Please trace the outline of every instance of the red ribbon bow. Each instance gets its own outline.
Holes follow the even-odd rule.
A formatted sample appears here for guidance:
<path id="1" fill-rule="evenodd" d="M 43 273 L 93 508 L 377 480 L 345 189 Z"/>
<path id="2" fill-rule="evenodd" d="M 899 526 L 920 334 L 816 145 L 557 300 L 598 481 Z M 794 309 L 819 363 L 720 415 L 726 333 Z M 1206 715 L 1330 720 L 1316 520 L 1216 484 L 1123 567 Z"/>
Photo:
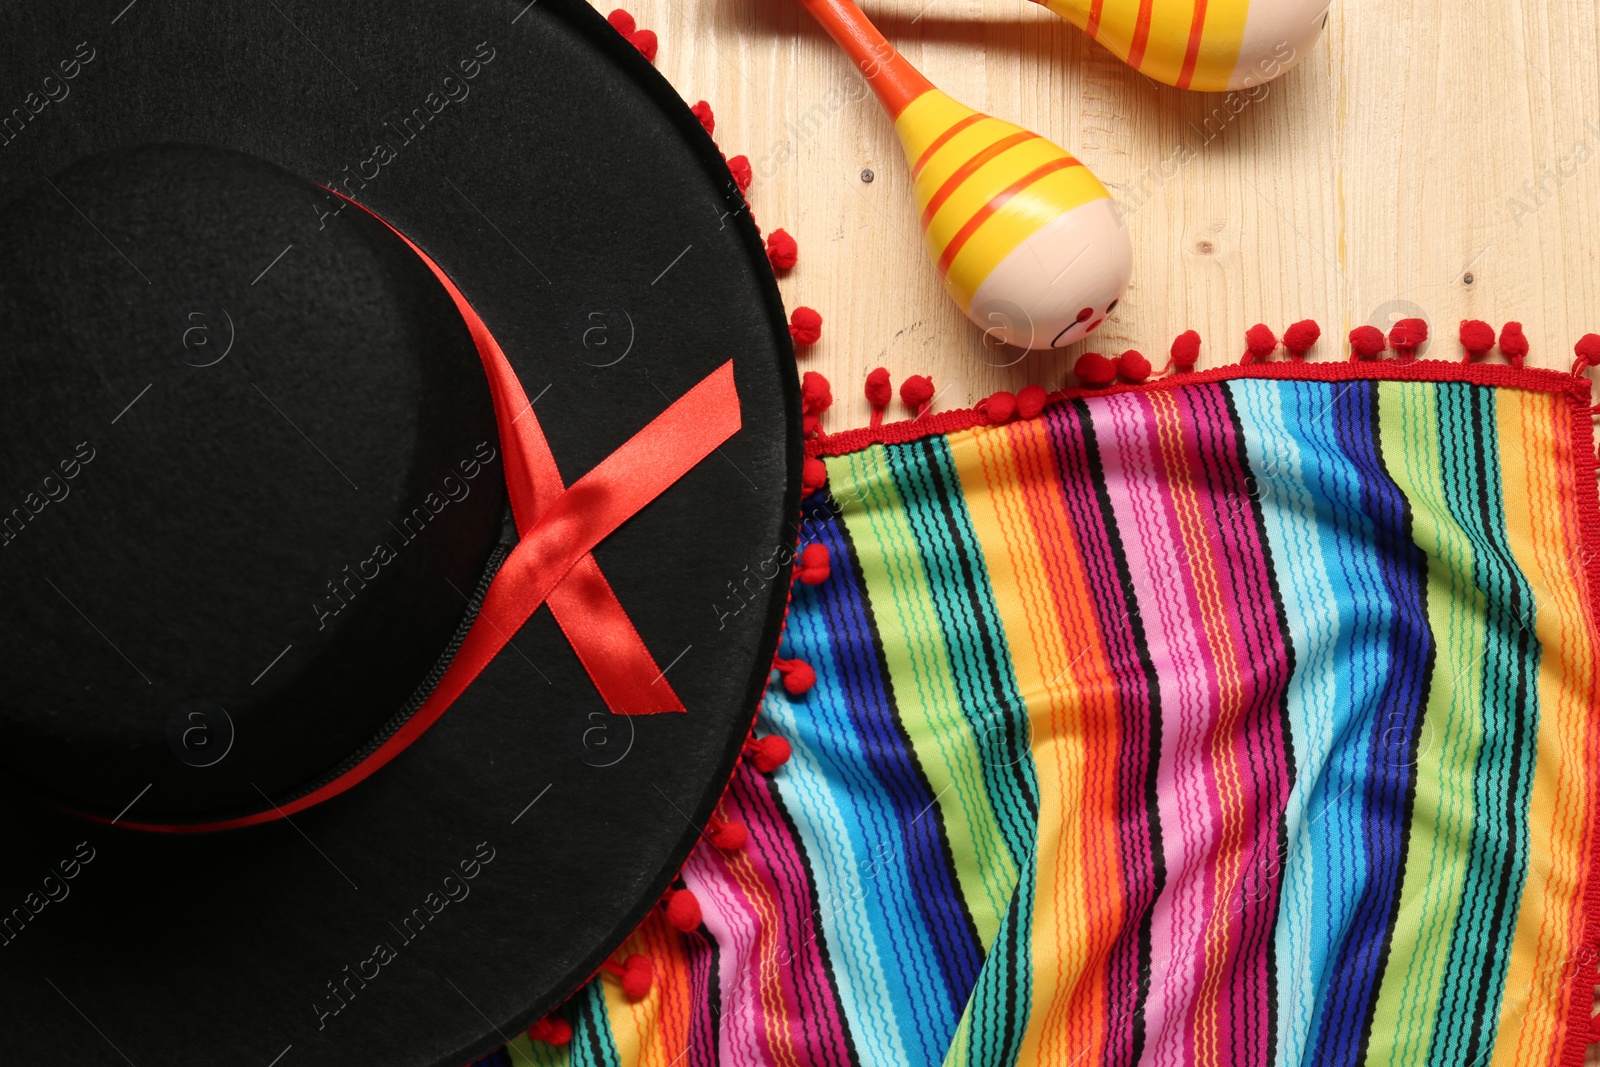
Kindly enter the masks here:
<path id="1" fill-rule="evenodd" d="M 543 603 L 549 607 L 612 713 L 631 715 L 685 710 L 625 613 L 591 553 L 592 549 L 738 431 L 742 425 L 731 360 L 721 365 L 572 486 L 564 485 L 545 437 L 520 382 L 499 345 L 459 290 L 435 263 L 404 235 L 395 231 L 429 267 L 454 300 L 475 341 L 488 377 L 502 446 L 507 488 L 520 539 L 491 581 L 478 614 L 440 682 L 410 719 L 368 756 L 324 786 L 273 809 L 223 821 L 199 824 L 117 823 L 130 828 L 174 832 L 200 832 L 259 824 L 292 815 L 348 790 L 394 758 L 435 723 Z"/>

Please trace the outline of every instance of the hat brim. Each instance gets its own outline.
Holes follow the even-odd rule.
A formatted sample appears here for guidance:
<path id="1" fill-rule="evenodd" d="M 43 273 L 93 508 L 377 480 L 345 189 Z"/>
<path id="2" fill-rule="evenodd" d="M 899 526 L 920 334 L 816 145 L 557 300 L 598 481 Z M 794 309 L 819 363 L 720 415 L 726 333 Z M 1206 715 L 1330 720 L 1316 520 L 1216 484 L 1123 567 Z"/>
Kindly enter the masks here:
<path id="1" fill-rule="evenodd" d="M 0 14 L 8 93 L 21 97 L 87 40 L 94 53 L 61 99 L 0 151 L 1 197 L 86 155 L 146 142 L 210 143 L 250 153 L 325 185 L 371 170 L 379 142 L 395 156 L 360 186 L 339 185 L 419 245 L 466 294 L 516 368 L 569 484 L 723 362 L 732 358 L 744 429 L 594 551 L 645 643 L 667 670 L 688 714 L 612 718 L 548 610 L 538 612 L 430 731 L 369 781 L 284 823 L 177 840 L 88 825 L 16 795 L 0 799 L 0 919 L 16 906 L 29 914 L 0 952 L 0 988 L 12 1022 L 0 1030 L 0 1062 L 340 1064 L 454 1065 L 495 1048 L 572 993 L 647 913 L 698 840 L 738 757 L 780 636 L 799 493 L 798 389 L 781 304 L 758 238 L 715 146 L 668 84 L 586 4 L 573 0 L 313 4 L 279 0 L 267 5 L 116 5 L 92 19 L 53 5 L 8 5 Z M 458 100 L 443 85 L 484 43 L 494 53 Z M 407 138 L 395 129 L 420 106 L 428 119 Z"/>

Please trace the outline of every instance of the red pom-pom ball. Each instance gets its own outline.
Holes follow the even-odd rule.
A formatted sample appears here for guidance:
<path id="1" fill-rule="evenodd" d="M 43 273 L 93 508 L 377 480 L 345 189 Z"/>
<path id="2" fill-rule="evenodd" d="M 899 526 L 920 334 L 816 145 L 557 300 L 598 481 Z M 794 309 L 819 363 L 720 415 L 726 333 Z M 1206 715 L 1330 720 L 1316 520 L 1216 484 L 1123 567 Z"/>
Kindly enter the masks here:
<path id="1" fill-rule="evenodd" d="M 637 28 L 635 19 L 628 11 L 619 8 L 612 11 L 607 17 L 608 23 L 619 33 L 625 36 L 632 34 Z"/>
<path id="2" fill-rule="evenodd" d="M 1017 397 L 1010 392 L 1002 390 L 991 395 L 985 403 L 985 410 L 990 424 L 1002 424 L 1010 421 L 1017 414 Z"/>
<path id="3" fill-rule="evenodd" d="M 774 734 L 770 734 L 747 743 L 747 748 L 754 766 L 759 772 L 767 774 L 773 773 L 790 759 L 792 752 L 792 746 L 784 737 Z"/>
<path id="4" fill-rule="evenodd" d="M 666 898 L 666 912 L 669 923 L 677 929 L 684 932 L 692 932 L 702 924 L 702 909 L 694 893 L 686 889 L 675 889 L 669 891 Z"/>
<path id="5" fill-rule="evenodd" d="M 1389 345 L 1381 330 L 1369 325 L 1354 328 L 1349 335 L 1349 341 L 1355 354 L 1361 359 L 1370 359 L 1381 355 Z"/>
<path id="6" fill-rule="evenodd" d="M 1017 393 L 1016 404 L 1016 412 L 1019 418 L 1030 419 L 1037 417 L 1043 410 L 1048 400 L 1048 395 L 1045 389 L 1037 384 L 1030 384 Z"/>
<path id="7" fill-rule="evenodd" d="M 817 372 L 809 371 L 802 376 L 802 407 L 808 413 L 819 414 L 828 409 L 832 403 L 831 386 L 827 378 Z"/>
<path id="8" fill-rule="evenodd" d="M 811 690 L 815 686 L 816 678 L 814 670 L 810 665 L 799 659 L 774 661 L 781 674 L 784 689 L 792 696 L 800 696 Z"/>
<path id="9" fill-rule="evenodd" d="M 870 405 L 875 408 L 885 408 L 891 403 L 893 396 L 892 384 L 887 369 L 881 367 L 869 372 L 865 384 L 865 395 Z"/>
<path id="10" fill-rule="evenodd" d="M 820 415 L 832 405 L 831 386 L 826 378 L 816 372 L 808 371 L 802 377 L 801 392 L 803 419 L 803 435 L 808 437 L 820 429 L 819 423 Z"/>
<path id="11" fill-rule="evenodd" d="M 1520 322 L 1511 321 L 1505 324 L 1500 335 L 1499 346 L 1502 354 L 1519 368 L 1531 349 Z"/>
<path id="12" fill-rule="evenodd" d="M 1418 318 L 1408 318 L 1397 321 L 1389 335 L 1389 343 L 1396 352 L 1406 357 L 1415 356 L 1415 350 L 1428 340 L 1429 332 L 1426 321 Z"/>
<path id="13" fill-rule="evenodd" d="M 1586 366 L 1593 366 L 1600 365 L 1600 335 L 1590 333 L 1582 337 L 1575 346 L 1575 353 L 1579 360 Z"/>
<path id="14" fill-rule="evenodd" d="M 1079 356 L 1074 367 L 1074 373 L 1085 386 L 1097 388 L 1109 385 L 1116 377 L 1116 367 L 1112 360 L 1099 353 L 1089 352 Z"/>
<path id="15" fill-rule="evenodd" d="M 708 134 L 714 133 L 715 121 L 711 107 L 707 101 L 702 100 L 691 106 L 692 112 Z"/>
<path id="16" fill-rule="evenodd" d="M 932 401 L 935 391 L 931 378 L 923 375 L 911 375 L 903 382 L 899 391 L 902 400 L 913 412 L 920 411 L 924 406 Z"/>
<path id="17" fill-rule="evenodd" d="M 729 170 L 739 191 L 743 193 L 747 191 L 752 183 L 753 177 L 752 165 L 746 155 L 737 155 L 726 161 Z"/>
<path id="18" fill-rule="evenodd" d="M 528 1029 L 527 1033 L 531 1040 L 543 1042 L 555 1047 L 564 1047 L 570 1044 L 573 1034 L 570 1024 L 559 1015 L 549 1015 L 535 1021 Z"/>
<path id="19" fill-rule="evenodd" d="M 648 957 L 636 954 L 628 957 L 623 964 L 623 973 L 621 977 L 621 985 L 625 996 L 632 1000 L 640 1000 L 648 995 L 653 985 L 654 973 L 653 965 Z"/>
<path id="20" fill-rule="evenodd" d="M 1461 345 L 1471 359 L 1481 359 L 1494 347 L 1496 339 L 1494 329 L 1489 323 L 1479 320 L 1465 320 L 1461 322 L 1459 334 Z"/>
<path id="21" fill-rule="evenodd" d="M 808 346 L 816 343 L 821 335 L 822 318 L 818 312 L 808 307 L 796 307 L 791 315 L 789 328 L 794 344 L 801 346 Z"/>
<path id="22" fill-rule="evenodd" d="M 1202 342 L 1201 336 L 1193 329 L 1179 335 L 1173 342 L 1170 352 L 1172 365 L 1180 370 L 1191 370 L 1198 363 Z"/>
<path id="23" fill-rule="evenodd" d="M 748 841 L 748 829 L 743 823 L 735 821 L 724 821 L 714 818 L 708 823 L 706 836 L 716 848 L 726 851 L 736 851 L 742 849 Z"/>
<path id="24" fill-rule="evenodd" d="M 1271 329 L 1264 324 L 1257 324 L 1248 330 L 1246 336 L 1248 356 L 1245 362 L 1265 361 L 1277 350 L 1279 343 L 1278 339 Z"/>
<path id="25" fill-rule="evenodd" d="M 644 57 L 648 62 L 653 62 L 657 55 L 658 49 L 658 38 L 654 31 L 646 29 L 627 35 L 627 38 Z"/>
<path id="26" fill-rule="evenodd" d="M 811 543 L 802 550 L 796 572 L 797 579 L 803 584 L 816 585 L 826 581 L 831 574 L 831 555 L 827 546 L 819 543 Z"/>
<path id="27" fill-rule="evenodd" d="M 1320 326 L 1314 320 L 1303 320 L 1292 325 L 1286 330 L 1283 339 L 1284 347 L 1296 358 L 1302 358 L 1317 342 L 1321 336 Z"/>
<path id="28" fill-rule="evenodd" d="M 1141 353 L 1135 350 L 1130 350 L 1113 360 L 1118 374 L 1123 380 L 1133 383 L 1146 381 L 1152 372 L 1152 367 L 1148 359 Z"/>
<path id="29" fill-rule="evenodd" d="M 809 496 L 824 487 L 827 481 L 827 469 L 825 463 L 818 457 L 808 457 L 803 461 L 802 474 L 802 485 L 804 495 Z"/>
<path id="30" fill-rule="evenodd" d="M 796 265 L 798 254 L 797 245 L 793 237 L 782 229 L 776 229 L 768 236 L 766 249 L 769 260 L 775 270 L 788 270 Z"/>

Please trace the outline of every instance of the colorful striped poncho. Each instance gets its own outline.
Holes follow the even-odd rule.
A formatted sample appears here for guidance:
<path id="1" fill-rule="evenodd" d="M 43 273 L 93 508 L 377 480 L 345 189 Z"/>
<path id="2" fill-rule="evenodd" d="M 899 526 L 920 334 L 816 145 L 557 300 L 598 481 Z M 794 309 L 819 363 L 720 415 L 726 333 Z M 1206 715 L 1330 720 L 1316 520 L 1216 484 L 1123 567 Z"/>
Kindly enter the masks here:
<path id="1" fill-rule="evenodd" d="M 746 850 L 697 849 L 682 875 L 704 908 L 702 929 L 684 936 L 657 915 L 629 943 L 656 960 L 656 989 L 634 1004 L 610 980 L 593 984 L 564 1009 L 576 1035 L 562 1050 L 518 1039 L 501 1062 L 642 1067 L 979 1065 L 1580 1064 L 1588 1041 L 1600 922 L 1596 870 L 1600 761 L 1595 603 L 1600 559 L 1587 381 L 1555 372 L 1394 362 L 1235 368 L 1056 401 L 1039 418 L 994 427 L 965 412 L 827 438 L 829 489 L 811 498 L 802 535 L 832 548 L 832 578 L 795 594 L 784 643 L 819 679 L 806 695 L 768 694 L 760 725 L 792 742 L 794 758 L 770 779 L 742 766 L 722 806 L 751 829 Z"/>

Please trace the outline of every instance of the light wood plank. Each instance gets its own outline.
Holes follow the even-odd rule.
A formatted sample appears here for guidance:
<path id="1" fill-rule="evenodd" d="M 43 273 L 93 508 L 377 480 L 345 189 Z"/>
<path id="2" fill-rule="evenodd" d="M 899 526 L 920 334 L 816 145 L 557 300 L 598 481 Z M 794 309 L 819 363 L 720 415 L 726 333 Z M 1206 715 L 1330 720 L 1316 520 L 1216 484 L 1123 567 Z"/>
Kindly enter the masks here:
<path id="1" fill-rule="evenodd" d="M 1577 337 L 1600 326 L 1600 73 L 1600 14 L 1590 0 L 1366 0 L 1336 5 L 1324 38 L 1296 69 L 1234 115 L 1227 96 L 1183 93 L 1144 79 L 1060 19 L 1022 0 L 877 0 L 866 6 L 881 28 L 934 82 L 965 103 L 1036 130 L 1081 156 L 1115 192 L 1130 217 L 1136 254 L 1134 284 L 1114 317 L 1089 344 L 1057 353 L 996 352 L 947 300 L 921 247 L 906 168 L 890 124 L 847 60 L 792 0 L 636 0 L 629 9 L 661 38 L 658 65 L 687 100 L 709 99 L 717 116 L 717 139 L 727 154 L 746 153 L 756 169 L 751 206 L 764 228 L 784 227 L 800 242 L 801 263 L 780 282 L 787 303 L 812 305 L 825 317 L 824 340 L 801 361 L 831 378 L 837 403 L 826 424 L 838 430 L 867 420 L 860 384 L 871 368 L 886 365 L 895 379 L 928 372 L 941 389 L 937 408 L 965 406 L 996 390 L 1037 381 L 1055 388 L 1084 347 L 1113 354 L 1136 346 L 1159 366 L 1174 335 L 1193 327 L 1206 339 L 1204 366 L 1239 358 L 1246 328 L 1261 320 L 1277 330 L 1304 316 L 1325 327 L 1319 358 L 1342 358 L 1336 338 L 1398 301 L 1420 309 L 1434 323 L 1438 355 L 1456 355 L 1455 326 L 1463 317 L 1524 321 L 1538 366 L 1564 366 Z"/>

